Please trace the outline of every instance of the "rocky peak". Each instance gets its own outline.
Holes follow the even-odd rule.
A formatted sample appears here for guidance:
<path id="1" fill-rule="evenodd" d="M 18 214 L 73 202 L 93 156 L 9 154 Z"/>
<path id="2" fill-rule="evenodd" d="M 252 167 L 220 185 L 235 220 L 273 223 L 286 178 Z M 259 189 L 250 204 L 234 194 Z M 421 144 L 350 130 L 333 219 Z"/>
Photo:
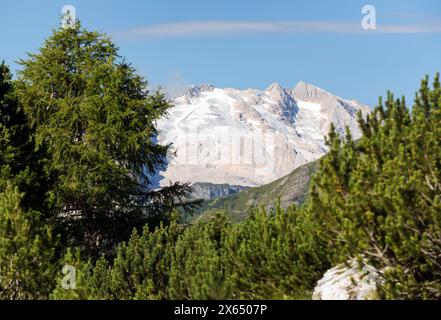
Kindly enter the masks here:
<path id="1" fill-rule="evenodd" d="M 298 111 L 298 108 L 293 98 L 286 89 L 282 88 L 279 84 L 275 82 L 268 87 L 265 92 L 272 100 L 277 102 L 278 104 L 272 107 L 272 112 L 279 114 L 283 118 L 290 122 L 294 121 L 295 116 Z"/>
<path id="2" fill-rule="evenodd" d="M 311 84 L 301 81 L 293 88 L 292 92 L 292 96 L 297 100 L 313 102 L 317 102 L 317 103 L 326 98 L 332 97 L 333 96 L 324 90 Z"/>
<path id="3" fill-rule="evenodd" d="M 285 90 L 276 82 L 275 82 L 271 84 L 265 91 L 268 93 L 281 93 Z"/>

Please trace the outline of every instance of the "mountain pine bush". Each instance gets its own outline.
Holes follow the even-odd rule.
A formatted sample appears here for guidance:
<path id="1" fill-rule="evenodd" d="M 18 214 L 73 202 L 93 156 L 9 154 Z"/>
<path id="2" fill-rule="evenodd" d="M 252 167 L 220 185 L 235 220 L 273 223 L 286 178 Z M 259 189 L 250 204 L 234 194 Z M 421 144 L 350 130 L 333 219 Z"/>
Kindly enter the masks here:
<path id="1" fill-rule="evenodd" d="M 321 221 L 322 239 L 327 244 L 331 258 L 335 263 L 344 261 L 352 256 L 364 257 L 380 271 L 384 278 L 379 292 L 383 298 L 404 299 L 439 299 L 441 295 L 441 156 L 441 91 L 438 73 L 430 89 L 427 76 L 422 82 L 421 88 L 416 95 L 412 110 L 408 108 L 404 99 L 395 99 L 389 92 L 384 105 L 381 100 L 371 115 L 364 119 L 359 114 L 359 122 L 363 132 L 362 138 L 355 143 L 349 135 L 342 141 L 332 129 L 328 142 L 331 149 L 328 155 L 322 159 L 319 170 L 312 184 L 310 201 L 312 220 Z"/>
<path id="2" fill-rule="evenodd" d="M 183 227 L 176 222 L 178 216 L 174 215 L 171 223 L 166 226 L 160 226 L 153 231 L 146 226 L 140 235 L 136 228 L 128 241 L 120 244 L 113 259 L 102 256 L 96 261 L 82 258 L 79 251 L 68 250 L 62 261 L 62 265 L 70 265 L 76 268 L 76 290 L 67 290 L 61 287 L 62 275 L 58 280 L 57 287 L 51 296 L 54 299 L 92 299 L 96 300 L 131 299 L 164 299 L 169 298 L 168 291 L 171 264 L 174 247 L 178 237 L 183 231 Z"/>
<path id="3" fill-rule="evenodd" d="M 327 269 L 330 265 L 322 255 L 323 251 L 315 237 L 315 223 L 309 220 L 305 210 L 292 206 L 284 210 L 278 206 L 273 210 L 268 212 L 264 209 L 255 208 L 243 223 L 235 225 L 226 240 L 225 254 L 230 265 L 231 275 L 235 290 L 235 298 L 258 299 L 289 299 L 310 297 L 311 291 L 315 283 L 322 276 L 322 271 Z"/>
<path id="4" fill-rule="evenodd" d="M 184 233 L 178 240 L 175 246 L 170 272 L 170 281 L 169 290 L 170 298 L 175 299 L 228 299 L 233 297 L 233 289 L 230 280 L 230 266 L 226 256 L 225 240 L 229 235 L 232 225 L 228 218 L 223 214 L 216 214 L 212 220 L 205 222 L 199 222 L 187 228 Z"/>
<path id="5" fill-rule="evenodd" d="M 21 201 L 24 194 L 19 193 L 18 188 L 9 184 L 6 188 L 4 192 L 0 192 L 0 299 L 12 300 L 21 299 L 46 299 L 55 285 L 55 257 L 54 253 L 55 243 L 50 227 L 46 226 L 41 220 L 41 214 L 34 211 L 24 211 L 21 207 Z"/>

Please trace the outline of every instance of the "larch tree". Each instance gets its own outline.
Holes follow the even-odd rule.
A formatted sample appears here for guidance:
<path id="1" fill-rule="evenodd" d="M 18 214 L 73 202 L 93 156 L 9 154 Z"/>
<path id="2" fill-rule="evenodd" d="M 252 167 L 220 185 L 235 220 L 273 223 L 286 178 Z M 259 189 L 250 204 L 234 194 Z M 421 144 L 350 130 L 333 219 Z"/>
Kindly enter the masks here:
<path id="1" fill-rule="evenodd" d="M 152 177 L 157 170 L 165 165 L 168 147 L 156 143 L 157 132 L 154 121 L 165 115 L 170 105 L 161 93 L 149 91 L 147 82 L 135 72 L 134 68 L 118 55 L 118 49 L 108 36 L 84 30 L 78 21 L 72 27 L 58 29 L 46 41 L 38 53 L 30 54 L 28 59 L 19 61 L 22 66 L 16 85 L 18 97 L 35 133 L 36 149 L 47 149 L 48 156 L 44 171 L 55 180 L 48 196 L 53 206 L 57 223 L 63 242 L 71 246 L 78 246 L 93 255 L 113 249 L 116 243 L 129 237 L 133 228 L 149 223 L 152 227 L 167 219 L 177 203 L 188 194 L 189 187 L 178 183 L 155 190 L 152 185 Z"/>

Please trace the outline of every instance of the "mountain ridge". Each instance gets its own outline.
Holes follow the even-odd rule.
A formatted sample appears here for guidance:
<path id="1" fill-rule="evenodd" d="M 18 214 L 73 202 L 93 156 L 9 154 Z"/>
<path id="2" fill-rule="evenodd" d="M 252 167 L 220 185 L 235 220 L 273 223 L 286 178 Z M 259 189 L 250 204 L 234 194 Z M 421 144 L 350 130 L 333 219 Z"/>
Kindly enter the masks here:
<path id="1" fill-rule="evenodd" d="M 273 83 L 265 90 L 249 89 L 241 90 L 230 88 L 221 89 L 207 84 L 189 87 L 185 95 L 175 98 L 168 116 L 158 120 L 158 141 L 162 144 L 172 144 L 169 156 L 167 169 L 160 172 L 162 179 L 160 183 L 164 185 L 174 181 L 194 183 L 199 182 L 255 187 L 269 183 L 288 174 L 302 165 L 320 158 L 327 152 L 324 137 L 328 132 L 331 122 L 335 124 L 338 134 L 344 135 L 344 129 L 347 125 L 356 139 L 361 135 L 355 115 L 359 110 L 364 114 L 370 113 L 370 108 L 354 100 L 343 99 L 309 83 L 300 82 L 291 89 L 282 87 L 277 83 Z"/>

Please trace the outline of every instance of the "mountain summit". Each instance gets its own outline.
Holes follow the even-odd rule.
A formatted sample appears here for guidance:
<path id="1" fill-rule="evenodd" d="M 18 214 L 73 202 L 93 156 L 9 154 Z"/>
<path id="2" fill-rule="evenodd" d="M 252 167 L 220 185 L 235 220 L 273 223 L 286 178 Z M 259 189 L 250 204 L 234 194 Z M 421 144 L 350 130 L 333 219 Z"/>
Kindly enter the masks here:
<path id="1" fill-rule="evenodd" d="M 257 186 L 271 182 L 291 172 L 299 166 L 317 159 L 327 152 L 324 139 L 332 121 L 342 136 L 347 125 L 356 139 L 361 135 L 356 119 L 356 114 L 359 109 L 364 114 L 370 113 L 370 108 L 354 100 L 347 100 L 331 94 L 322 89 L 301 81 L 292 89 L 283 88 L 277 83 L 273 83 L 264 91 L 252 89 L 240 90 L 230 88 L 220 89 L 210 85 L 191 86 L 185 95 L 174 99 L 174 107 L 169 111 L 169 115 L 158 121 L 159 142 L 163 144 L 172 143 L 168 168 L 161 173 L 163 179 L 160 184 L 167 184 L 171 181 L 191 182 L 204 182 L 245 186 Z"/>

